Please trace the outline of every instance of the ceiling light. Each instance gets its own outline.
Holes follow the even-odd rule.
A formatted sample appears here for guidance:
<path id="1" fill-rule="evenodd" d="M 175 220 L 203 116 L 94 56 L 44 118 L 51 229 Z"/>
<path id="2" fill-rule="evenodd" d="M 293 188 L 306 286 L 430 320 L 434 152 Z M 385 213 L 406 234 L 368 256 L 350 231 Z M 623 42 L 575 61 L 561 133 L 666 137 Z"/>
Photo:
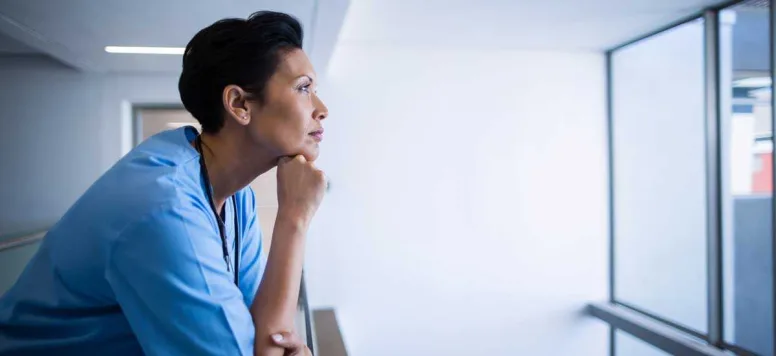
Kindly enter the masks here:
<path id="1" fill-rule="evenodd" d="M 136 47 L 114 46 L 106 46 L 105 51 L 109 53 L 130 54 L 150 54 L 173 55 L 182 55 L 186 49 L 182 47 Z"/>

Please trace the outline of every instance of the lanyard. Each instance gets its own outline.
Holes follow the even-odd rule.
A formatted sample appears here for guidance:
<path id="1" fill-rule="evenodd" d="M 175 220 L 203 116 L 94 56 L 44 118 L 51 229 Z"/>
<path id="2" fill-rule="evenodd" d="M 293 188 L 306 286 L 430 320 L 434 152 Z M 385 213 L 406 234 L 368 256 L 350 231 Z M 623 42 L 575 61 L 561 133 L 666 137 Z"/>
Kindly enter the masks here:
<path id="1" fill-rule="evenodd" d="M 196 138 L 195 143 L 197 150 L 200 154 L 200 159 L 201 175 L 204 182 L 206 193 L 210 207 L 217 220 L 222 246 L 222 251 L 227 267 L 227 271 L 231 269 L 231 261 L 228 248 L 224 221 L 217 212 L 212 195 L 212 190 L 204 157 L 201 135 Z M 237 208 L 235 196 L 231 197 L 233 208 L 235 243 L 235 248 L 234 279 L 234 283 L 239 286 L 239 268 L 240 246 L 240 241 L 237 214 Z M 224 216 L 226 215 L 224 211 Z"/>

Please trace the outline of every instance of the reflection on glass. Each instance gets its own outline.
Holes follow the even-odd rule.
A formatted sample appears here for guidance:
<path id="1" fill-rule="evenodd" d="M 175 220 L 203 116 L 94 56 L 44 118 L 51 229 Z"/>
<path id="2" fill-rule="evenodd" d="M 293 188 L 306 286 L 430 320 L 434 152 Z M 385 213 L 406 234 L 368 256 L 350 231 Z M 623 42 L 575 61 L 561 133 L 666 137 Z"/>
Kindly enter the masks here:
<path id="1" fill-rule="evenodd" d="M 619 330 L 616 330 L 615 337 L 615 352 L 613 356 L 666 356 L 671 354 L 669 354 L 641 340 Z"/>
<path id="2" fill-rule="evenodd" d="M 773 318 L 772 215 L 773 131 L 771 120 L 771 95 L 769 10 L 767 1 L 758 0 L 745 2 L 722 11 L 720 15 L 720 60 L 722 115 L 723 219 L 723 256 L 725 341 L 761 355 L 773 355 L 772 349 L 774 333 Z"/>
<path id="3" fill-rule="evenodd" d="M 615 299 L 622 302 L 703 333 L 707 331 L 706 195 L 705 184 L 704 39 L 703 20 L 697 20 L 679 26 L 621 49 L 612 54 L 612 132 L 613 138 Z"/>

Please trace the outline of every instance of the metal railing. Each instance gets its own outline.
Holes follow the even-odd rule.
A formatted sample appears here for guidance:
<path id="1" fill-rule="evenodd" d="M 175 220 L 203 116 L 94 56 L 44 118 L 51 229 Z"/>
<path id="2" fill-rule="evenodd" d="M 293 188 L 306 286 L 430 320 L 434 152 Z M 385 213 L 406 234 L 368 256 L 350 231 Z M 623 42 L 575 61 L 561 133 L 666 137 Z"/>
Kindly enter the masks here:
<path id="1" fill-rule="evenodd" d="M 590 304 L 587 309 L 587 313 L 604 321 L 614 328 L 630 334 L 672 355 L 695 356 L 725 356 L 729 354 L 708 344 L 703 340 L 682 332 L 666 324 L 654 320 L 628 308 L 611 303 Z"/>
<path id="2" fill-rule="evenodd" d="M 314 331 L 314 319 L 310 310 L 305 279 L 303 272 L 298 300 L 298 312 L 302 314 L 303 325 L 297 327 L 301 330 L 297 330 L 305 340 L 308 347 L 314 354 L 315 352 L 316 341 Z"/>
<path id="3" fill-rule="evenodd" d="M 28 234 L 0 239 L 0 251 L 3 251 L 30 244 L 40 241 L 46 234 L 47 230 L 42 230 L 44 231 L 40 231 Z"/>
<path id="4" fill-rule="evenodd" d="M 298 303 L 298 312 L 302 314 L 302 318 L 304 325 L 298 325 L 298 331 L 305 340 L 307 345 L 315 356 L 347 356 L 347 352 L 339 323 L 338 323 L 334 309 L 329 308 L 313 310 L 310 309 L 307 293 L 307 288 L 303 274 Z"/>

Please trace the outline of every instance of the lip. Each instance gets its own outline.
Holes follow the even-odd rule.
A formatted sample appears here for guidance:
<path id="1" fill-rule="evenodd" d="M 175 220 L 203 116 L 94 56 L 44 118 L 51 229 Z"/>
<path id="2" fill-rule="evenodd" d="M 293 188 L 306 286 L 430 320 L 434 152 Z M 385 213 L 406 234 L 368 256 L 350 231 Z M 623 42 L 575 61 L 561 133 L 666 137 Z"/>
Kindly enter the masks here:
<path id="1" fill-rule="evenodd" d="M 323 140 L 324 134 L 324 130 L 322 129 L 321 129 L 314 131 L 309 133 L 309 134 L 312 138 L 318 142 L 320 142 Z"/>

